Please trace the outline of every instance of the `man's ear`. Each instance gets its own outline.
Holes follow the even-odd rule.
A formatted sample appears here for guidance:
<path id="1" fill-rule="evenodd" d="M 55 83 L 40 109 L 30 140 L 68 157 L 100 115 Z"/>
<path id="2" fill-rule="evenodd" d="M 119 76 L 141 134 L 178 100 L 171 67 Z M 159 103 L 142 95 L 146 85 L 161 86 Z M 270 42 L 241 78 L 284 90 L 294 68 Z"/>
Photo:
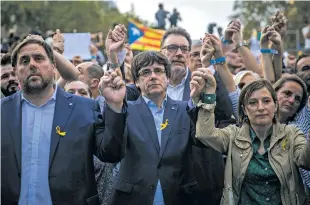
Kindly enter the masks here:
<path id="1" fill-rule="evenodd" d="M 91 80 L 90 87 L 93 88 L 98 88 L 99 86 L 100 80 L 96 78 L 92 78 Z"/>

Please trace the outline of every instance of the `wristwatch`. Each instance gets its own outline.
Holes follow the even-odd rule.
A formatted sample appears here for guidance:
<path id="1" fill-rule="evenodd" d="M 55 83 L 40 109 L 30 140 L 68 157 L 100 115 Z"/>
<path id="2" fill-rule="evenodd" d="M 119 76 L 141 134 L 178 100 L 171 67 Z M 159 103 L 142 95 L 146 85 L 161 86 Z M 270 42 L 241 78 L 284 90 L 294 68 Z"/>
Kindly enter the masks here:
<path id="1" fill-rule="evenodd" d="M 244 46 L 248 46 L 248 43 L 245 41 L 243 41 L 238 44 L 236 44 L 235 48 L 236 50 L 241 47 Z"/>

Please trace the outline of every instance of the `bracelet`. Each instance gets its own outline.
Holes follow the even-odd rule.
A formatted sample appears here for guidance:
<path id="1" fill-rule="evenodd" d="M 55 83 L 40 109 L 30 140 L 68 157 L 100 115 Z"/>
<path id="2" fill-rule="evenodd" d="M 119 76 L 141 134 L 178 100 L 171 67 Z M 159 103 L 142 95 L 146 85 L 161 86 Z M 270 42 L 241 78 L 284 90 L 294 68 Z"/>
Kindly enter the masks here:
<path id="1" fill-rule="evenodd" d="M 227 44 L 232 44 L 234 42 L 231 40 L 226 40 L 224 37 L 224 35 L 221 39 L 222 43 Z"/>
<path id="2" fill-rule="evenodd" d="M 278 54 L 278 51 L 273 49 L 261 49 L 260 51 L 261 53 L 265 53 Z"/>
<path id="3" fill-rule="evenodd" d="M 211 65 L 222 64 L 223 65 L 226 61 L 226 57 L 222 56 L 224 57 L 217 58 L 215 59 L 211 59 L 210 62 Z"/>
<path id="4" fill-rule="evenodd" d="M 203 93 L 201 96 L 201 101 L 206 104 L 214 104 L 214 103 L 216 100 L 216 96 L 215 92 L 214 94 L 207 94 Z"/>

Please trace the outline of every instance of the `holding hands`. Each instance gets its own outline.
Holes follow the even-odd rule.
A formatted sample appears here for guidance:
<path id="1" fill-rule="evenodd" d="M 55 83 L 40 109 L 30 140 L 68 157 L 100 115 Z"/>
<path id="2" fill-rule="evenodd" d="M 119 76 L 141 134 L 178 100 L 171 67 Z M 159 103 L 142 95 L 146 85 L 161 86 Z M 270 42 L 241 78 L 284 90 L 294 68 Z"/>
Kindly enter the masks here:
<path id="1" fill-rule="evenodd" d="M 262 49 L 268 49 L 269 47 L 269 43 L 271 42 L 278 51 L 281 51 L 282 49 L 281 44 L 282 42 L 280 34 L 276 31 L 274 27 L 268 25 L 264 27 L 263 27 L 261 31 L 262 35 L 261 36 L 260 44 Z"/>
<path id="2" fill-rule="evenodd" d="M 121 112 L 122 107 L 124 98 L 125 98 L 126 90 L 125 84 L 120 73 L 113 70 L 108 70 L 110 71 L 105 72 L 104 76 L 101 78 L 99 86 L 101 93 L 104 96 L 105 100 L 110 107 L 117 112 Z"/>
<path id="3" fill-rule="evenodd" d="M 127 30 L 124 25 L 117 25 L 113 30 L 109 30 L 105 43 L 106 49 L 108 54 L 119 51 L 123 48 L 127 35 Z"/>
<path id="4" fill-rule="evenodd" d="M 213 56 L 217 57 L 221 57 L 223 56 L 221 46 L 221 41 L 215 35 L 209 34 L 205 34 L 204 38 L 202 39 L 203 43 L 203 44 L 200 55 L 201 60 L 203 67 L 204 68 L 199 68 L 195 71 L 192 74 L 192 78 L 190 83 L 190 87 L 191 91 L 190 95 L 194 102 L 198 102 L 201 98 L 201 94 L 205 93 L 208 94 L 214 94 L 216 90 L 216 82 L 211 71 L 206 68 L 210 66 L 210 61 Z"/>

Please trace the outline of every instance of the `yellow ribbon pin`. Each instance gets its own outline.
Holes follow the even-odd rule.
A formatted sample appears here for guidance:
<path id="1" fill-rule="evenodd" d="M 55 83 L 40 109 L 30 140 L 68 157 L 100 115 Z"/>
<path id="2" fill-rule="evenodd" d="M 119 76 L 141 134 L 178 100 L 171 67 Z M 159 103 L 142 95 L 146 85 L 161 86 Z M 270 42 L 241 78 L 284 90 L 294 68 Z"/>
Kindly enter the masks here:
<path id="1" fill-rule="evenodd" d="M 282 145 L 282 150 L 285 151 L 287 143 L 288 143 L 288 139 L 286 138 L 287 139 L 283 140 Z"/>
<path id="2" fill-rule="evenodd" d="M 58 125 L 56 128 L 56 133 L 60 135 L 61 136 L 65 136 L 66 134 L 66 132 L 62 132 L 61 133 L 60 128 Z"/>
<path id="3" fill-rule="evenodd" d="M 168 119 L 166 119 L 165 123 L 162 123 L 161 126 L 160 130 L 162 130 L 166 128 L 169 124 L 168 123 Z"/>

